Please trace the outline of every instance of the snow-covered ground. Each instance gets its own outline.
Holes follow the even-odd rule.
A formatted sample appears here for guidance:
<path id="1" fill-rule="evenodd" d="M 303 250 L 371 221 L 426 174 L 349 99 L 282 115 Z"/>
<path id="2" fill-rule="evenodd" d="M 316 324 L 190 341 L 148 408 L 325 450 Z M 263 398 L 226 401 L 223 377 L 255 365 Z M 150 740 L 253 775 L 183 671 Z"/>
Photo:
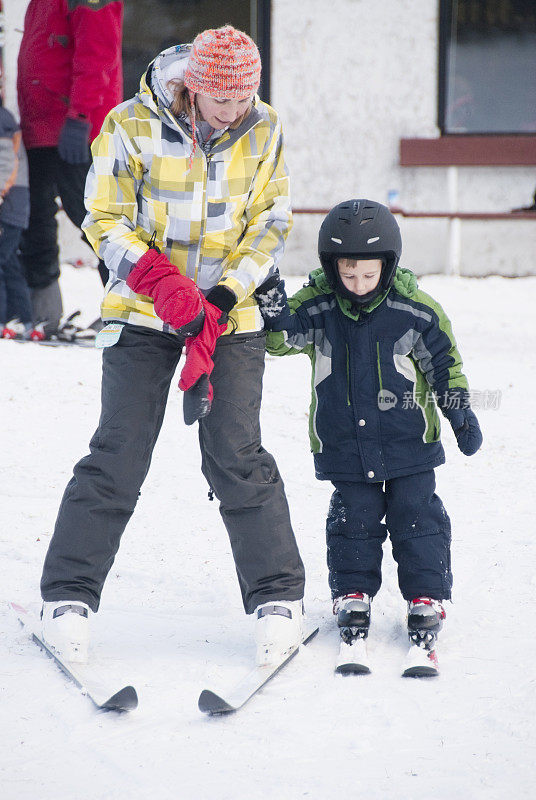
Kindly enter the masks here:
<path id="1" fill-rule="evenodd" d="M 477 410 L 486 440 L 480 453 L 468 460 L 457 449 L 450 428 L 443 426 L 448 463 L 437 471 L 438 488 L 453 522 L 454 598 L 441 639 L 442 677 L 426 682 L 398 677 L 405 650 L 404 611 L 388 543 L 385 549 L 383 586 L 374 604 L 370 643 L 372 675 L 344 678 L 333 673 L 337 642 L 326 579 L 324 525 L 331 485 L 315 481 L 307 439 L 309 360 L 299 357 L 267 360 L 263 414 L 264 443 L 276 456 L 287 487 L 294 525 L 307 570 L 306 604 L 309 617 L 321 626 L 317 639 L 237 716 L 206 718 L 197 709 L 197 697 L 204 687 L 222 687 L 247 670 L 253 660 L 252 621 L 243 614 L 227 538 L 200 472 L 196 430 L 183 425 L 179 391 L 172 392 L 165 423 L 142 495 L 105 588 L 101 611 L 93 620 L 93 658 L 111 680 L 134 683 L 140 696 L 139 709 L 129 714 L 98 713 L 27 638 L 7 605 L 14 599 L 38 612 L 40 573 L 61 495 L 75 461 L 85 453 L 99 414 L 100 353 L 93 350 L 0 342 L 2 443 L 0 470 L 0 728 L 2 735 L 0 782 L 2 800 L 136 800 L 149 797 L 159 800 L 337 800 L 362 797 L 371 800 L 495 800 L 533 798 L 536 792 L 536 689 L 534 619 L 536 528 L 534 521 L 536 353 L 536 279 L 470 279 L 429 276 L 420 284 L 443 304 L 451 318 L 472 387 L 488 405 L 501 392 L 500 408 Z M 96 270 L 63 267 L 62 280 L 66 309 L 82 308 L 88 323 L 96 316 L 101 290 Z M 302 282 L 295 277 L 287 282 L 293 290 Z"/>

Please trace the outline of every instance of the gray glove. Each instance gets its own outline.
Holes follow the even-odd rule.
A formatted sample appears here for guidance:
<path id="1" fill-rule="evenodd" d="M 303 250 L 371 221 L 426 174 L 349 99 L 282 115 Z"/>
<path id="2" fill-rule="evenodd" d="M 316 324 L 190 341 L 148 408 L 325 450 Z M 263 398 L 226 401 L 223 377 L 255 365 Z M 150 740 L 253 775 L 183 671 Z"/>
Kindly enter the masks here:
<path id="1" fill-rule="evenodd" d="M 82 119 L 66 118 L 60 134 L 58 145 L 58 152 L 61 158 L 66 162 L 70 164 L 81 164 L 90 162 L 89 139 L 90 123 Z"/>

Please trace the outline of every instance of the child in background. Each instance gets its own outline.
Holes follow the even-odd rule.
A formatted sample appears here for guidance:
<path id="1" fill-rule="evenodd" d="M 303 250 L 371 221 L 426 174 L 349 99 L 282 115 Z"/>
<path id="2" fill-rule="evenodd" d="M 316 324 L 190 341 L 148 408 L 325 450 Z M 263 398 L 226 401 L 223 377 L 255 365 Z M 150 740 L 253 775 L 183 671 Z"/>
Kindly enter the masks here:
<path id="1" fill-rule="evenodd" d="M 28 174 L 26 156 L 22 142 L 20 129 L 13 116 L 7 109 L 0 107 L 0 338 L 23 338 L 28 337 L 32 327 L 32 308 L 30 294 L 17 254 L 22 231 L 27 227 L 29 219 L 29 201 Z"/>
<path id="2" fill-rule="evenodd" d="M 331 480 L 334 486 L 326 526 L 329 581 L 341 635 L 341 648 L 337 672 L 369 672 L 366 648 L 371 602 L 381 585 L 382 545 L 389 531 L 401 591 L 407 603 L 410 650 L 404 675 L 421 676 L 438 674 L 435 640 L 445 617 L 443 602 L 451 597 L 450 520 L 435 490 L 435 468 L 444 462 L 437 405 L 451 424 L 461 451 L 470 456 L 480 448 L 482 437 L 476 416 L 470 408 L 468 385 L 448 318 L 437 302 L 418 288 L 414 273 L 398 267 L 402 245 L 399 226 L 388 208 L 376 202 L 362 199 L 346 201 L 333 208 L 322 224 L 319 236 L 320 268 L 311 273 L 310 282 L 287 302 L 283 282 L 275 275 L 255 293 L 269 332 L 266 347 L 273 356 L 304 353 L 310 357 L 313 371 L 310 416 L 310 438 L 318 480 Z"/>

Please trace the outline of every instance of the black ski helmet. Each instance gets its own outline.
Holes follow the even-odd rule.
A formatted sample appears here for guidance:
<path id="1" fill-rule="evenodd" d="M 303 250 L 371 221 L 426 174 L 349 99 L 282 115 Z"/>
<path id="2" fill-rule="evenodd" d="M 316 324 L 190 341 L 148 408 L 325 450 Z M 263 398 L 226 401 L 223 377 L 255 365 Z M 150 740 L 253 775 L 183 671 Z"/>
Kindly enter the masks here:
<path id="1" fill-rule="evenodd" d="M 381 293 L 392 286 L 397 266 L 401 255 L 402 245 L 400 230 L 396 219 L 387 207 L 377 202 L 364 199 L 353 199 L 339 203 L 329 212 L 321 225 L 318 242 L 318 253 L 327 281 L 333 290 L 340 291 L 358 305 L 365 305 Z M 381 259 L 383 263 L 381 278 L 376 289 L 366 295 L 360 296 L 346 290 L 341 282 L 336 261 L 341 257 L 364 259 Z"/>

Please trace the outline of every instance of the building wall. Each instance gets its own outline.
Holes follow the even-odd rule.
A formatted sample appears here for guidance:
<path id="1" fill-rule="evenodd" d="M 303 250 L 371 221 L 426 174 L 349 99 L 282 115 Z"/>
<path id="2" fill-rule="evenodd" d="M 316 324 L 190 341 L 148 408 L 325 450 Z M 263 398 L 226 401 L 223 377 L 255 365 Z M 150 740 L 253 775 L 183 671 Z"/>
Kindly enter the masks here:
<path id="1" fill-rule="evenodd" d="M 329 0 L 309 0 L 297 3 L 292 0 L 272 0 L 272 102 L 282 116 L 285 132 L 287 161 L 292 175 L 293 207 L 328 207 L 351 197 L 368 197 L 386 203 L 389 190 L 399 191 L 399 206 L 411 211 L 505 211 L 529 204 L 536 184 L 535 168 L 457 168 L 458 192 L 454 205 L 449 188 L 448 168 L 401 168 L 398 164 L 401 137 L 437 137 L 438 0 Z M 527 274 L 536 271 L 535 259 L 530 264 L 527 254 L 535 252 L 536 220 L 478 223 L 461 221 L 461 274 Z M 417 273 L 448 271 L 450 232 L 448 220 L 401 220 L 404 245 L 403 263 L 416 269 Z M 296 215 L 294 228 L 288 242 L 283 271 L 300 273 L 316 263 L 316 236 L 322 216 Z"/>
<path id="2" fill-rule="evenodd" d="M 346 198 L 364 196 L 386 202 L 389 190 L 399 191 L 399 206 L 413 211 L 454 211 L 448 168 L 402 168 L 398 165 L 400 137 L 437 137 L 437 68 L 439 0 L 331 0 L 272 0 L 272 103 L 282 116 L 286 141 L 286 157 L 292 176 L 293 207 L 329 207 Z M 536 234 L 536 219 L 500 222 L 460 222 L 461 274 L 479 275 L 492 273 L 512 275 L 534 274 Z M 463 211 L 505 211 L 529 204 L 536 185 L 535 168 L 458 167 L 456 209 Z M 403 263 L 421 273 L 449 271 L 451 228 L 447 220 L 420 220 L 399 218 L 404 242 Z M 316 265 L 316 238 L 322 215 L 296 215 L 282 270 L 300 275 Z M 6 33 L 4 51 L 6 106 L 16 112 L 16 62 L 28 0 L 4 0 Z"/>

